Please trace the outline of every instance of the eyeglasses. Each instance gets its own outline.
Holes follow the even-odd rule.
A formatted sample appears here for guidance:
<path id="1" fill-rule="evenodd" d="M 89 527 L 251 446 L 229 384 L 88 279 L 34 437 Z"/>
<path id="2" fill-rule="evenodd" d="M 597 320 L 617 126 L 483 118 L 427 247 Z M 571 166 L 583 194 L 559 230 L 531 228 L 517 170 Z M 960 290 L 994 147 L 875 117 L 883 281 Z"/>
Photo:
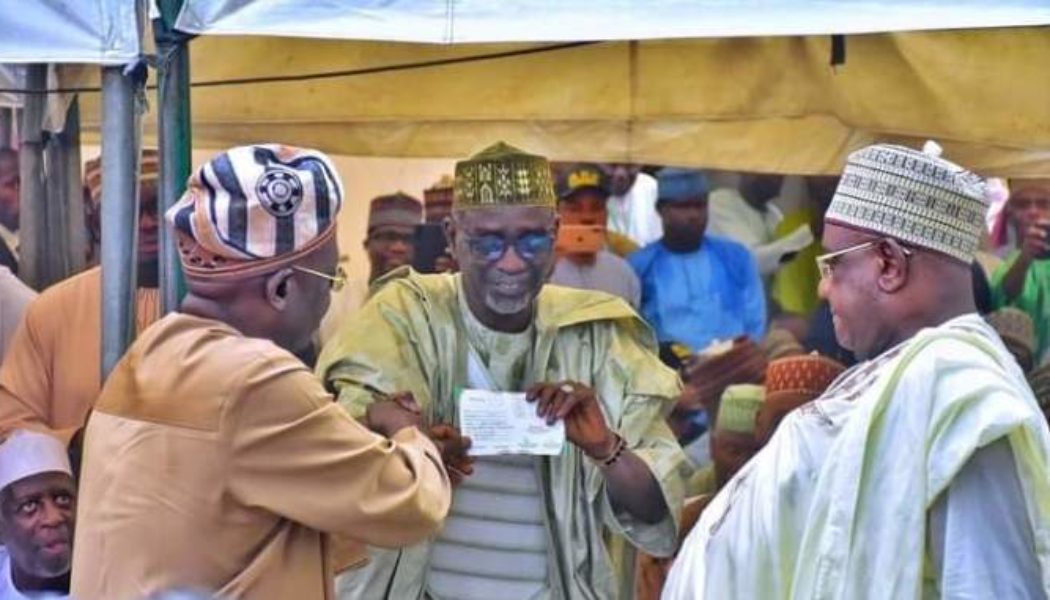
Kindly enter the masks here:
<path id="1" fill-rule="evenodd" d="M 538 256 L 551 252 L 553 248 L 553 235 L 549 232 L 534 232 L 525 234 L 512 240 L 508 240 L 499 234 L 486 234 L 475 237 L 467 236 L 467 244 L 474 256 L 487 262 L 496 262 L 504 256 L 508 248 L 512 245 L 519 256 L 525 260 L 533 260 Z"/>
<path id="2" fill-rule="evenodd" d="M 343 288 L 347 282 L 347 276 L 342 266 L 337 266 L 334 276 L 325 273 L 304 267 L 293 265 L 292 268 L 296 271 L 325 279 L 329 281 L 331 290 L 337 292 Z"/>
<path id="3" fill-rule="evenodd" d="M 881 240 L 872 240 L 837 251 L 817 256 L 815 260 L 822 280 L 828 279 L 832 277 L 834 264 L 843 256 L 851 253 L 867 249 L 876 246 Z M 906 257 L 912 256 L 913 252 L 909 249 L 901 244 L 901 250 Z"/>

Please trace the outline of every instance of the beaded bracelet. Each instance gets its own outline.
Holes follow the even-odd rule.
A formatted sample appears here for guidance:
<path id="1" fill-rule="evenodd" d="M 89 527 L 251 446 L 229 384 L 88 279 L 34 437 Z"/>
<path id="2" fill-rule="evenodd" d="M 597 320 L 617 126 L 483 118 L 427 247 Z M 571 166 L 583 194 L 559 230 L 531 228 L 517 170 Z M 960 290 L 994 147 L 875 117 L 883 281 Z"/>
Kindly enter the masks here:
<path id="1" fill-rule="evenodd" d="M 615 434 L 617 441 L 612 452 L 607 457 L 599 459 L 591 459 L 600 464 L 599 465 L 604 468 L 609 467 L 615 463 L 616 463 L 626 448 L 626 442 L 619 434 Z"/>

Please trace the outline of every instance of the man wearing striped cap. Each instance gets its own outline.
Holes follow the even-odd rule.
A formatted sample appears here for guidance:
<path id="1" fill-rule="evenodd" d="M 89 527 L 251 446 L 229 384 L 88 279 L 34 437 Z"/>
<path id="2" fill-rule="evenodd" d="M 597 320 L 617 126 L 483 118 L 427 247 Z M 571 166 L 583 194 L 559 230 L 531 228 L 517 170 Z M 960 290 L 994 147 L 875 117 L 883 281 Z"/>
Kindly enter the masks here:
<path id="1" fill-rule="evenodd" d="M 201 588 L 223 598 L 331 599 L 334 573 L 364 562 L 364 543 L 392 547 L 414 543 L 434 533 L 448 511 L 451 489 L 437 449 L 419 430 L 419 408 L 403 397 L 375 403 L 359 423 L 342 410 L 295 354 L 308 346 L 329 302 L 330 289 L 345 279 L 337 266 L 336 218 L 343 201 L 343 185 L 329 160 L 320 152 L 275 145 L 233 147 L 209 161 L 190 178 L 185 196 L 165 215 L 174 228 L 189 291 L 180 308 L 143 332 L 108 378 L 86 428 L 80 494 L 80 522 L 73 559 L 72 596 L 80 598 L 139 598 L 173 587 Z"/>
<path id="2" fill-rule="evenodd" d="M 102 299 L 101 268 L 94 267 L 58 283 L 47 289 L 27 307 L 22 324 L 12 339 L 0 370 L 0 434 L 26 427 L 51 429 L 59 436 L 69 440 L 84 425 L 88 414 L 101 388 L 101 305 Z M 140 333 L 159 317 L 158 269 L 157 264 L 158 241 L 157 186 L 159 166 L 157 150 L 145 149 L 141 153 L 139 194 L 138 273 L 136 296 L 136 333 Z M 101 159 L 97 158 L 87 162 L 85 169 L 85 188 L 89 228 L 96 239 L 99 232 L 97 217 L 102 185 Z"/>
<path id="3" fill-rule="evenodd" d="M 630 569 L 634 562 L 622 539 L 652 554 L 667 556 L 675 549 L 685 458 L 663 419 L 680 389 L 676 375 L 658 361 L 654 336 L 625 301 L 608 294 L 544 285 L 552 268 L 557 227 L 556 200 L 548 160 L 501 143 L 457 164 L 453 213 L 447 230 L 461 274 L 409 275 L 386 283 L 323 349 L 318 370 L 354 415 L 363 414 L 378 397 L 408 390 L 419 401 L 436 437 L 460 438 L 459 390 L 518 393 L 513 409 L 564 423 L 566 442 L 549 457 L 526 454 L 456 458 L 448 468 L 458 481 L 450 520 L 433 542 L 397 553 L 374 551 L 368 568 L 349 575 L 340 587 L 344 598 L 428 598 L 434 600 L 538 600 L 631 597 Z"/>
<path id="4" fill-rule="evenodd" d="M 984 226 L 984 183 L 972 173 L 938 156 L 934 143 L 926 153 L 888 144 L 868 147 L 851 154 L 824 223 L 820 294 L 830 303 L 837 339 L 861 360 L 815 400 L 786 415 L 769 442 L 712 501 L 687 540 L 665 588 L 664 598 L 1045 598 L 1050 592 L 1050 434 L 1022 371 L 994 331 L 975 311 L 970 266 Z"/>

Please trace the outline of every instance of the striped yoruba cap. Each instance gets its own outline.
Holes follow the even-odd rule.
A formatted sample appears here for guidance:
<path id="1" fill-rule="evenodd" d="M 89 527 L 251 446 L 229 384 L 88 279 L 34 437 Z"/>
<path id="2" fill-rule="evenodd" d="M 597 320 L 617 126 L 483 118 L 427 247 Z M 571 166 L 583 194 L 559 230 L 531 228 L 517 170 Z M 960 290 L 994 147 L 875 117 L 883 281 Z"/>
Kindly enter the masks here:
<path id="1" fill-rule="evenodd" d="M 492 206 L 529 206 L 554 207 L 556 202 L 550 164 L 545 157 L 531 154 L 502 142 L 498 142 L 466 160 L 458 162 L 455 167 L 454 208 L 459 209 Z"/>
<path id="2" fill-rule="evenodd" d="M 825 217 L 828 222 L 889 236 L 911 244 L 941 252 L 970 264 L 978 247 L 987 208 L 983 180 L 973 173 L 938 156 L 940 148 L 928 142 L 926 151 L 921 152 L 902 146 L 880 144 L 867 147 L 850 154 L 837 189 Z"/>
<path id="3" fill-rule="evenodd" d="M 262 272 L 314 250 L 333 235 L 335 219 L 342 205 L 343 185 L 334 167 L 326 156 L 319 151 L 272 144 L 234 147 L 216 156 L 202 166 L 190 177 L 185 194 L 165 215 L 178 235 L 180 254 L 187 277 L 241 276 Z"/>
<path id="4" fill-rule="evenodd" d="M 764 401 L 765 389 L 762 385 L 746 384 L 738 384 L 727 387 L 723 393 L 719 405 L 715 430 L 754 434 L 757 414 Z"/>

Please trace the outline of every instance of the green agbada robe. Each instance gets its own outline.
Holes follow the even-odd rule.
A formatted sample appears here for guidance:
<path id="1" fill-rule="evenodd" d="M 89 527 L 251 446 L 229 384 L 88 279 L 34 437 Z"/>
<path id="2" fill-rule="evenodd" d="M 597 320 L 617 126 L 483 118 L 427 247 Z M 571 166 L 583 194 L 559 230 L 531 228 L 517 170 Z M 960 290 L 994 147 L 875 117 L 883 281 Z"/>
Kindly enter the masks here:
<path id="1" fill-rule="evenodd" d="M 675 550 L 684 483 L 691 468 L 665 421 L 681 386 L 675 373 L 658 361 L 653 333 L 626 303 L 609 295 L 548 285 L 539 293 L 534 324 L 536 339 L 520 391 L 537 382 L 577 381 L 593 388 L 600 399 L 609 425 L 625 439 L 630 449 L 648 465 L 663 494 L 670 513 L 662 522 L 649 526 L 624 513 L 615 513 L 606 496 L 602 472 L 573 445 L 568 443 L 560 456 L 542 458 L 537 467 L 552 555 L 549 559 L 553 597 L 588 599 L 628 598 L 634 565 L 619 535 L 651 555 L 670 556 Z M 378 395 L 410 390 L 421 405 L 428 424 L 457 423 L 455 391 L 467 387 L 467 335 L 461 309 L 459 275 L 423 275 L 412 273 L 387 283 L 326 345 L 318 362 L 318 372 L 352 415 L 359 418 Z M 370 550 L 372 561 L 341 586 L 357 598 L 419 598 L 425 589 L 430 547 L 425 544 L 404 550 Z"/>

